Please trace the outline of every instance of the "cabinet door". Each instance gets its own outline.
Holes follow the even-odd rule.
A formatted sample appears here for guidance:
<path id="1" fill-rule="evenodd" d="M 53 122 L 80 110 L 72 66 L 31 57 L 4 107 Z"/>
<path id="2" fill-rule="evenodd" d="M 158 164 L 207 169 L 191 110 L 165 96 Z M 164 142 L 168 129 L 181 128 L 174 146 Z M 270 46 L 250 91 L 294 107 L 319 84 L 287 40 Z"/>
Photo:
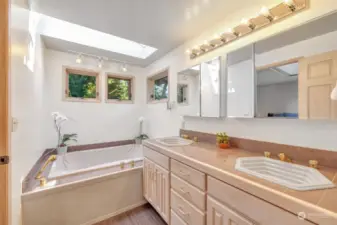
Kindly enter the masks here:
<path id="1" fill-rule="evenodd" d="M 207 225 L 257 225 L 253 223 L 253 222 L 238 214 L 224 205 L 218 202 L 209 196 L 207 199 Z"/>
<path id="2" fill-rule="evenodd" d="M 169 220 L 169 212 L 170 207 L 169 202 L 169 190 L 170 186 L 169 181 L 169 172 L 165 169 L 157 165 L 155 167 L 155 177 L 156 197 L 156 203 L 155 203 L 157 211 L 158 211 L 166 222 L 170 221 Z"/>
<path id="3" fill-rule="evenodd" d="M 144 159 L 143 176 L 144 195 L 145 198 L 152 204 L 154 204 L 155 191 L 154 174 L 154 163 L 147 159 Z"/>
<path id="4" fill-rule="evenodd" d="M 337 51 L 335 51 L 304 58 L 299 61 L 299 68 L 300 66 L 299 75 L 299 119 L 337 119 L 337 102 L 330 99 L 330 95 L 332 91 L 336 84 L 337 76 Z"/>

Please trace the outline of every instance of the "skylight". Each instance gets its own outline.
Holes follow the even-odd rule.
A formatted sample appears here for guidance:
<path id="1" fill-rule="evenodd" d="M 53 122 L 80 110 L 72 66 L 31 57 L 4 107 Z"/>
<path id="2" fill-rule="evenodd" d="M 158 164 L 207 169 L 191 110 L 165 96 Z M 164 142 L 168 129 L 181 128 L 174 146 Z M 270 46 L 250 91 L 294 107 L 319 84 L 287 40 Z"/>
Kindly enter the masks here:
<path id="1" fill-rule="evenodd" d="M 158 49 L 148 46 L 129 40 L 115 36 L 68 22 L 48 16 L 34 12 L 33 13 L 39 19 L 39 23 L 37 29 L 38 32 L 42 35 L 84 45 L 113 52 L 122 54 L 138 58 L 145 59 L 155 52 Z"/>

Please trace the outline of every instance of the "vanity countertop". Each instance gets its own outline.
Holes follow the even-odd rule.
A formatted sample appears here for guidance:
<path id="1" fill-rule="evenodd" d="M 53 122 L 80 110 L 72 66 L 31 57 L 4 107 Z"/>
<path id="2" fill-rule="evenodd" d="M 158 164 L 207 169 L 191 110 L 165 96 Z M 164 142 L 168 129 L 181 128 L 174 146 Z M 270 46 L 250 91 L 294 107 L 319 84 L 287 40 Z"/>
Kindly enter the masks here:
<path id="1" fill-rule="evenodd" d="M 146 146 L 161 153 L 197 169 L 207 174 L 231 185 L 248 193 L 273 204 L 290 212 L 296 215 L 300 212 L 305 212 L 307 218 L 311 221 L 320 224 L 337 224 L 337 188 L 323 190 L 305 191 L 296 191 L 247 174 L 239 171 L 235 170 L 235 163 L 237 158 L 242 157 L 262 156 L 255 153 L 236 148 L 221 150 L 214 145 L 207 143 L 193 143 L 192 145 L 175 147 L 170 147 L 162 145 L 155 140 L 151 139 L 144 142 L 144 146 Z M 325 167 L 320 167 L 319 171 L 337 185 L 337 170 Z"/>

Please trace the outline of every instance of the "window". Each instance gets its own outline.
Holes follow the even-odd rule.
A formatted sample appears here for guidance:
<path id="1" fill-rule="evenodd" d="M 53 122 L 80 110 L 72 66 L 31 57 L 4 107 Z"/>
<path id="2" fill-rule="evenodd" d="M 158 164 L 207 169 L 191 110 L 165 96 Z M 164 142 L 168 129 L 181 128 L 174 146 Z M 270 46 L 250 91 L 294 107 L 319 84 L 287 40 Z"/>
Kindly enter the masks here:
<path id="1" fill-rule="evenodd" d="M 165 70 L 153 76 L 149 77 L 147 82 L 148 86 L 148 102 L 151 103 L 167 101 L 169 94 L 168 70 Z"/>
<path id="2" fill-rule="evenodd" d="M 91 71 L 66 68 L 66 83 L 65 96 L 65 100 L 78 101 L 92 101 L 96 102 L 100 100 L 99 97 L 99 74 L 100 73 Z"/>
<path id="3" fill-rule="evenodd" d="M 186 84 L 178 84 L 177 87 L 177 100 L 178 104 L 188 104 L 188 98 L 187 100 L 188 92 L 188 85 Z"/>
<path id="4" fill-rule="evenodd" d="M 133 101 L 132 89 L 133 87 L 133 77 L 128 77 L 112 75 L 107 75 L 107 93 L 106 98 L 107 96 L 107 102 L 117 102 L 132 103 Z"/>

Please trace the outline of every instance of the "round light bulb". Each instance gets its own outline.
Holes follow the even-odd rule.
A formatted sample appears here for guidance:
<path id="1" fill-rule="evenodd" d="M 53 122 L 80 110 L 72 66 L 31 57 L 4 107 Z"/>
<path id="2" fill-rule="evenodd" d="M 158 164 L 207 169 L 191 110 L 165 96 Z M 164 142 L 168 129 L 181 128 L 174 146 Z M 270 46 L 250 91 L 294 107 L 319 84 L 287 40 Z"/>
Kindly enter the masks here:
<path id="1" fill-rule="evenodd" d="M 264 16 L 269 16 L 270 14 L 270 13 L 268 8 L 264 6 L 264 7 L 261 8 L 260 14 Z"/>
<path id="2" fill-rule="evenodd" d="M 247 25 L 249 24 L 249 21 L 245 18 L 244 17 L 241 21 L 242 24 Z"/>
<path id="3" fill-rule="evenodd" d="M 233 34 L 234 32 L 235 31 L 231 28 L 229 28 L 228 27 L 227 32 Z"/>
<path id="4" fill-rule="evenodd" d="M 290 6 L 294 5 L 294 1 L 292 0 L 284 0 L 284 2 L 285 4 Z"/>
<path id="5" fill-rule="evenodd" d="M 186 52 L 186 54 L 191 54 L 191 50 L 189 49 L 187 49 Z"/>
<path id="6" fill-rule="evenodd" d="M 209 41 L 205 40 L 204 40 L 203 44 L 205 45 L 209 45 Z"/>
<path id="7" fill-rule="evenodd" d="M 220 39 L 221 36 L 218 34 L 216 34 L 212 37 L 215 39 Z"/>

